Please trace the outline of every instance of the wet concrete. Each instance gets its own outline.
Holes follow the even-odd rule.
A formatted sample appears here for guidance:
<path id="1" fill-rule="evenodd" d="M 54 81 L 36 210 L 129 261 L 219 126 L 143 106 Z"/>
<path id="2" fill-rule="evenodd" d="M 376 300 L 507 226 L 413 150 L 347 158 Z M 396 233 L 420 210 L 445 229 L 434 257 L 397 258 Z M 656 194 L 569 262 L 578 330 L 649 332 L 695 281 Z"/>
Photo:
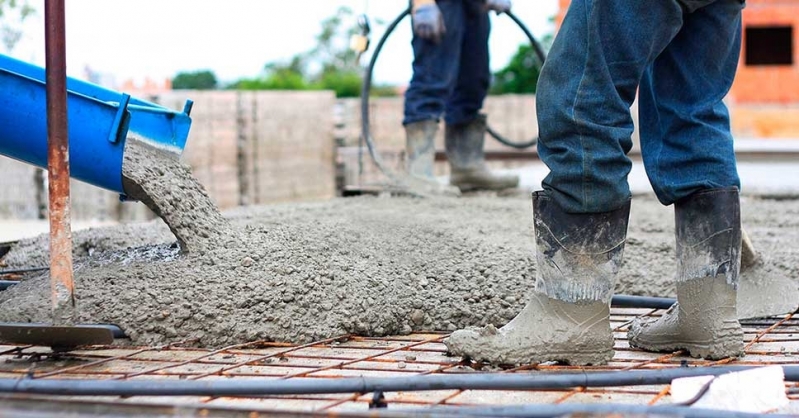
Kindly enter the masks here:
<path id="1" fill-rule="evenodd" d="M 76 242 L 91 243 L 88 247 L 76 245 L 76 285 L 81 322 L 117 323 L 138 344 L 155 344 L 198 337 L 197 344 L 211 347 L 258 339 L 303 342 L 348 333 L 371 335 L 403 334 L 416 330 L 450 331 L 468 326 L 504 325 L 522 309 L 535 278 L 531 202 L 528 194 L 517 196 L 426 199 L 398 198 L 357 198 L 313 204 L 291 204 L 239 209 L 226 214 L 233 237 L 195 251 L 181 252 L 163 222 L 76 232 Z M 628 241 L 616 290 L 626 294 L 674 296 L 674 266 L 673 209 L 662 207 L 653 197 L 637 196 L 633 200 Z M 799 275 L 799 200 L 766 200 L 745 196 L 742 207 L 744 225 L 758 250 L 768 255 L 773 270 L 796 280 Z M 24 283 L 0 294 L 0 321 L 48 321 L 50 314 L 47 275 L 28 276 Z M 45 238 L 25 240 L 5 258 L 11 268 L 41 265 L 48 255 Z"/>
<path id="2" fill-rule="evenodd" d="M 130 197 L 143 203 L 163 220 L 175 236 L 182 249 L 189 251 L 201 251 L 206 248 L 224 244 L 227 239 L 236 239 L 231 236 L 232 231 L 227 221 L 221 214 L 202 185 L 192 174 L 189 166 L 145 143 L 129 138 L 126 144 L 122 169 L 123 185 L 125 191 Z"/>

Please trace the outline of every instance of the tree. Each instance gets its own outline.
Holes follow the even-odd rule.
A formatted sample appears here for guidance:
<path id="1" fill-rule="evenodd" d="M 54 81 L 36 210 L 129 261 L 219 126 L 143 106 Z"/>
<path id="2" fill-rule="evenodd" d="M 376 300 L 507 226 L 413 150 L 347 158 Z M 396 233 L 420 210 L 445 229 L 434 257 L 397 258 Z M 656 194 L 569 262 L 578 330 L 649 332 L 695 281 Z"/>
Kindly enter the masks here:
<path id="1" fill-rule="evenodd" d="M 538 80 L 543 63 L 539 59 L 530 43 L 521 45 L 506 67 L 494 74 L 494 80 L 491 91 L 492 94 L 535 94 Z M 541 38 L 541 44 L 545 51 L 548 51 L 553 39 L 553 34 L 548 34 Z"/>
<path id="2" fill-rule="evenodd" d="M 21 39 L 23 34 L 22 25 L 27 18 L 33 15 L 36 11 L 34 7 L 30 5 L 27 0 L 0 0 L 0 37 L 6 53 L 10 53 Z"/>
<path id="3" fill-rule="evenodd" d="M 209 90 L 217 88 L 217 80 L 215 74 L 209 70 L 197 70 L 199 71 L 187 72 L 180 72 L 172 79 L 172 88 L 176 89 Z"/>
<path id="4" fill-rule="evenodd" d="M 358 53 L 349 47 L 349 39 L 360 30 L 357 24 L 347 25 L 354 13 L 347 7 L 340 7 L 335 14 L 322 22 L 320 31 L 316 38 L 316 46 L 311 50 L 296 55 L 286 62 L 269 63 L 264 67 L 264 71 L 259 77 L 239 80 L 230 86 L 232 88 L 250 90 L 333 90 L 337 97 L 359 97 L 361 92 L 362 78 L 363 71 L 358 62 Z M 396 95 L 393 89 L 382 86 L 375 86 L 372 91 L 376 95 Z"/>

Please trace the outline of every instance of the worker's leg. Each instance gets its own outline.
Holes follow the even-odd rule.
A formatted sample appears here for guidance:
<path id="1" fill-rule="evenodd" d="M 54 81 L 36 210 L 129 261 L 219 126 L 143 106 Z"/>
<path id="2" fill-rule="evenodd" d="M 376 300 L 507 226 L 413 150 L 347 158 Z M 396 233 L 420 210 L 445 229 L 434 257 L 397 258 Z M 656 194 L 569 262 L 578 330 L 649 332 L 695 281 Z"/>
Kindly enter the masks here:
<path id="1" fill-rule="evenodd" d="M 572 2 L 566 17 L 543 67 L 537 90 L 537 109 L 540 138 L 538 146 L 539 155 L 551 171 L 543 182 L 543 187 L 564 210 L 573 213 L 595 213 L 618 209 L 631 196 L 626 179 L 632 165 L 626 154 L 632 147 L 631 137 L 634 127 L 629 109 L 634 100 L 640 79 L 645 69 L 666 46 L 681 27 L 683 10 L 677 0 L 642 1 L 625 0 L 581 0 Z"/>
<path id="2" fill-rule="evenodd" d="M 490 79 L 488 39 L 490 31 L 490 21 L 488 13 L 479 8 L 466 13 L 465 31 L 463 38 L 458 76 L 455 87 L 447 102 L 445 119 L 446 123 L 446 149 L 450 167 L 450 184 L 457 187 L 462 191 L 481 190 L 497 190 L 516 187 L 519 181 L 518 176 L 493 174 L 485 165 L 484 146 L 487 124 L 485 115 L 479 114 L 488 91 Z"/>
<path id="3" fill-rule="evenodd" d="M 736 164 L 728 110 L 722 101 L 729 91 L 736 73 L 741 48 L 741 10 L 743 6 L 739 0 L 719 0 L 686 16 L 684 27 L 668 47 L 644 73 L 639 94 L 639 110 L 642 153 L 648 176 L 659 199 L 665 205 L 671 204 L 700 190 L 728 187 L 740 187 Z"/>
<path id="4" fill-rule="evenodd" d="M 642 73 L 679 30 L 684 10 L 675 0 L 649 1 L 627 0 L 573 0 L 539 79 L 537 107 L 540 133 L 539 154 L 552 171 L 544 183 L 545 190 L 534 195 L 533 209 L 536 240 L 536 283 L 530 294 L 530 301 L 520 314 L 501 329 L 464 330 L 453 333 L 447 343 L 451 352 L 474 358 L 506 363 L 522 363 L 555 360 L 576 364 L 608 362 L 613 356 L 613 337 L 610 329 L 609 308 L 617 273 L 621 265 L 630 209 L 630 194 L 626 183 L 631 161 L 624 155 L 630 150 L 633 125 L 629 111 Z"/>
<path id="5" fill-rule="evenodd" d="M 454 88 L 447 97 L 445 120 L 448 125 L 457 125 L 470 122 L 477 118 L 489 89 L 491 76 L 489 64 L 490 60 L 488 43 L 490 32 L 490 20 L 487 12 L 480 12 L 476 13 L 473 11 L 464 13 L 464 31 L 460 45 L 461 53 L 459 59 L 458 70 Z"/>
<path id="6" fill-rule="evenodd" d="M 647 72 L 641 85 L 640 102 L 642 151 L 648 174 L 660 200 L 666 204 L 675 203 L 678 303 L 656 321 L 638 321 L 631 326 L 629 338 L 631 345 L 654 351 L 687 350 L 692 356 L 716 359 L 743 354 L 743 331 L 737 319 L 737 287 L 739 278 L 741 239 L 739 184 L 727 110 L 722 100 L 729 90 L 737 68 L 741 39 L 741 3 L 737 0 L 719 0 L 686 15 L 683 29 Z"/>
<path id="7" fill-rule="evenodd" d="M 406 167 L 409 175 L 403 179 L 412 190 L 423 194 L 458 194 L 457 189 L 437 184 L 433 174 L 435 151 L 435 138 L 437 133 L 439 120 L 445 111 L 445 104 L 456 83 L 461 53 L 461 46 L 464 33 L 465 13 L 462 0 L 442 0 L 437 3 L 443 15 L 446 31 L 439 43 L 414 36 L 412 43 L 414 54 L 413 75 L 405 96 L 403 124 L 406 132 Z"/>
<path id="8" fill-rule="evenodd" d="M 457 80 L 461 58 L 461 47 L 463 40 L 466 14 L 462 0 L 440 0 L 438 4 L 444 19 L 446 33 L 438 43 L 415 36 L 412 41 L 414 55 L 412 79 L 405 94 L 404 116 L 403 125 L 421 121 L 440 119 L 444 113 L 447 100 L 453 90 Z"/>

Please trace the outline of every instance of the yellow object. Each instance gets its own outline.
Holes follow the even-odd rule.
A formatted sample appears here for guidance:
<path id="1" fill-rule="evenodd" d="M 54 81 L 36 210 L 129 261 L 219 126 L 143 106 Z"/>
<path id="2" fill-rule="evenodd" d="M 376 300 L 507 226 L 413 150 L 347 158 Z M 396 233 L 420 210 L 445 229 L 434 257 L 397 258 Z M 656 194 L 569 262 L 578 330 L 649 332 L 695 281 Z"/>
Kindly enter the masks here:
<path id="1" fill-rule="evenodd" d="M 437 2 L 434 0 L 413 0 L 412 3 L 412 9 L 414 12 L 420 7 L 432 4 L 434 4 Z"/>

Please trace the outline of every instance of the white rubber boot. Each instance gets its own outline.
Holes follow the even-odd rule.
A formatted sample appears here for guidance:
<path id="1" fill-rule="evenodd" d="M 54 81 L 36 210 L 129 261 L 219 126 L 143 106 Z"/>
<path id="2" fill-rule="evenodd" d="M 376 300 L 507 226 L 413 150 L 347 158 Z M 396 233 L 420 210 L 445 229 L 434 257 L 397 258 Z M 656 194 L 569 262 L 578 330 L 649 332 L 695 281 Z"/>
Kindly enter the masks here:
<path id="1" fill-rule="evenodd" d="M 677 256 L 678 260 L 677 287 L 678 302 L 661 317 L 655 320 L 635 320 L 627 334 L 631 346 L 650 351 L 667 352 L 686 350 L 691 356 L 709 359 L 718 359 L 743 355 L 744 346 L 742 328 L 737 318 L 737 289 L 739 280 L 741 240 L 741 229 L 739 197 L 737 188 L 711 189 L 696 193 L 675 204 Z"/>
<path id="2" fill-rule="evenodd" d="M 435 138 L 438 128 L 438 122 L 434 120 L 424 120 L 406 125 L 406 149 L 407 159 L 406 163 L 407 175 L 398 178 L 401 186 L 406 188 L 413 194 L 424 196 L 460 196 L 460 190 L 455 187 L 439 183 L 434 177 L 433 172 L 435 153 Z"/>
<path id="3" fill-rule="evenodd" d="M 451 167 L 450 184 L 457 187 L 463 192 L 481 190 L 501 190 L 518 187 L 519 177 L 515 175 L 502 175 L 491 172 L 485 164 L 484 145 L 487 126 L 486 116 L 481 114 L 474 120 L 468 123 L 446 126 L 445 144 L 448 158 Z"/>
<path id="4" fill-rule="evenodd" d="M 452 354 L 500 364 L 519 364 L 557 361 L 573 365 L 604 364 L 612 359 L 614 342 L 609 322 L 609 304 L 614 290 L 615 278 L 622 261 L 630 207 L 630 201 L 614 211 L 595 214 L 570 214 L 565 212 L 543 192 L 535 192 L 533 197 L 537 258 L 537 281 L 529 303 L 511 322 L 499 329 L 490 325 L 481 329 L 470 329 L 457 331 L 444 341 Z"/>

